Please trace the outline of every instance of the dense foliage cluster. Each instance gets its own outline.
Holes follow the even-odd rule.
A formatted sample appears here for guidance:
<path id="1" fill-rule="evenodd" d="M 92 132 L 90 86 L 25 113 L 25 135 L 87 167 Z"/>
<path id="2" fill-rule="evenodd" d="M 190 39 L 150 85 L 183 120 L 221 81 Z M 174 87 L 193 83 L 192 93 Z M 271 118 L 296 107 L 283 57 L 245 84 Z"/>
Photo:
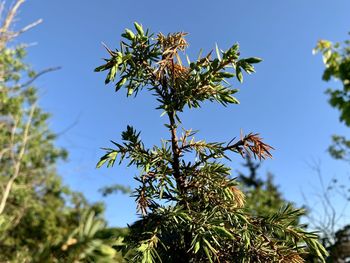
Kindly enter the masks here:
<path id="1" fill-rule="evenodd" d="M 312 253 L 322 262 L 326 252 L 318 241 L 316 234 L 307 232 L 295 222 L 304 211 L 287 206 L 281 207 L 277 212 L 257 215 L 245 209 L 245 198 L 231 174 L 231 168 L 219 161 L 225 159 L 230 160 L 230 154 L 249 155 L 261 159 L 271 157 L 272 147 L 264 143 L 258 134 L 250 133 L 230 142 L 209 142 L 195 139 L 196 132 L 182 127 L 180 115 L 186 108 L 198 108 L 206 101 L 217 102 L 225 106 L 239 103 L 234 94 L 238 91 L 229 84 L 228 79 L 236 78 L 242 82 L 244 70 L 249 74 L 254 72 L 254 64 L 260 62 L 259 57 L 240 58 L 238 43 L 224 51 L 216 47 L 216 57 L 211 52 L 193 61 L 183 54 L 188 45 L 185 39 L 186 33 L 181 32 L 164 35 L 160 33 L 155 36 L 135 22 L 135 31 L 126 29 L 119 48 L 115 50 L 107 49 L 110 56 L 96 71 L 108 71 L 105 83 L 114 82 L 116 91 L 125 88 L 128 96 L 137 95 L 144 88 L 153 94 L 159 103 L 158 107 L 168 119 L 166 127 L 169 131 L 169 139 L 162 141 L 160 146 L 147 148 L 143 142 L 139 133 L 130 125 L 122 134 L 122 143 L 113 142 L 113 148 L 106 148 L 106 153 L 96 166 L 113 166 L 116 160 L 134 165 L 140 169 L 140 175 L 135 178 L 140 184 L 134 192 L 141 218 L 130 227 L 130 235 L 126 239 L 132 262 L 304 262 L 305 254 Z M 187 61 L 186 66 L 182 61 Z"/>

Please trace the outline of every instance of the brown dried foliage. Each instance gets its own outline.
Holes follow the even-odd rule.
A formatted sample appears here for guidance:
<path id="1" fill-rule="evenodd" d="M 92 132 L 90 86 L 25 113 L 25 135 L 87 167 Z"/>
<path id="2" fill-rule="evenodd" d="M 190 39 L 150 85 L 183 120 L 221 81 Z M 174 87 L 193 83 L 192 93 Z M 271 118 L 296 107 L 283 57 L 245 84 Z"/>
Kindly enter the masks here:
<path id="1" fill-rule="evenodd" d="M 159 67 L 155 70 L 154 75 L 156 76 L 156 80 L 161 82 L 164 76 L 168 75 L 173 81 L 181 82 L 186 80 L 189 72 L 189 68 L 183 66 L 179 54 L 178 56 L 178 51 L 183 51 L 188 45 L 184 37 L 187 33 L 180 32 L 178 33 L 170 34 L 166 36 L 161 33 L 158 34 L 157 39 L 158 43 L 162 46 L 162 60 L 158 62 Z"/>
<path id="2" fill-rule="evenodd" d="M 270 151 L 275 149 L 273 147 L 263 142 L 261 137 L 257 134 L 249 133 L 249 134 L 245 136 L 239 141 L 233 145 L 229 146 L 230 149 L 236 150 L 244 157 L 246 154 L 249 155 L 253 154 L 254 158 L 259 158 L 259 160 L 268 158 L 272 158 L 272 153 L 271 155 Z"/>

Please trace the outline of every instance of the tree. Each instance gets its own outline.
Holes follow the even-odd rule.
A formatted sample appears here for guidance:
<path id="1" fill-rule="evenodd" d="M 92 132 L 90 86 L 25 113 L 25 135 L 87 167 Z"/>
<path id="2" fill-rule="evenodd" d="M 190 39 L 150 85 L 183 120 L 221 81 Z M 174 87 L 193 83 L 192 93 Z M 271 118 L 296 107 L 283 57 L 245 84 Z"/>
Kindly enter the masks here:
<path id="1" fill-rule="evenodd" d="M 335 235 L 335 241 L 333 245 L 329 248 L 332 261 L 329 262 L 347 262 L 348 259 L 349 261 L 350 255 L 350 225 L 348 225 L 338 230 Z"/>
<path id="2" fill-rule="evenodd" d="M 25 61 L 26 45 L 13 45 L 11 40 L 42 22 L 39 20 L 19 30 L 14 30 L 13 23 L 17 12 L 24 1 L 16 0 L 6 13 L 6 7 L 4 1 L 0 2 L 1 17 L 0 24 L 0 189 L 0 262 L 67 262 L 53 252 L 59 251 L 68 257 L 74 255 L 75 248 L 73 244 L 63 252 L 62 247 L 67 240 L 85 221 L 87 212 L 95 213 L 99 223 L 98 228 L 94 227 L 94 233 L 99 234 L 103 231 L 108 232 L 102 219 L 102 215 L 104 208 L 101 203 L 89 204 L 83 195 L 73 191 L 63 185 L 61 178 L 56 171 L 56 165 L 59 160 L 64 160 L 67 154 L 65 150 L 54 146 L 56 136 L 48 127 L 47 122 L 50 115 L 40 108 L 37 95 L 37 88 L 33 85 L 35 80 L 42 75 L 58 68 L 50 68 L 36 73 Z M 101 247 L 105 249 L 116 239 L 111 230 L 110 235 L 98 238 Z M 81 246 L 79 251 L 83 251 L 81 243 L 85 240 L 80 235 L 76 246 Z M 115 249 L 110 247 L 109 251 Z"/>
<path id="3" fill-rule="evenodd" d="M 210 53 L 192 62 L 186 55 L 187 67 L 182 62 L 182 52 L 187 48 L 186 33 L 181 32 L 155 36 L 135 22 L 135 32 L 126 28 L 119 48 L 114 51 L 106 47 L 110 56 L 96 71 L 108 71 L 105 84 L 116 81 L 115 88 L 117 92 L 125 87 L 128 97 L 137 95 L 145 88 L 154 95 L 159 103 L 158 107 L 169 120 L 165 127 L 169 129 L 170 139 L 162 141 L 161 146 L 154 146 L 150 149 L 145 146 L 139 133 L 130 125 L 122 134 L 122 143 L 113 142 L 113 148 L 106 148 L 106 154 L 101 157 L 96 167 L 106 164 L 108 168 L 113 166 L 118 158 L 119 163 L 126 161 L 140 169 L 140 175 L 134 178 L 140 183 L 134 192 L 141 219 L 130 226 L 130 234 L 126 241 L 128 248 L 134 251 L 133 262 L 302 262 L 307 249 L 318 256 L 322 262 L 326 252 L 317 240 L 317 234 L 307 232 L 293 222 L 304 212 L 287 205 L 275 213 L 264 216 L 256 216 L 244 210 L 244 195 L 237 187 L 236 179 L 230 178 L 230 168 L 219 161 L 223 159 L 229 159 L 229 154 L 251 155 L 260 159 L 270 158 L 272 147 L 264 143 L 258 134 L 250 133 L 228 143 L 218 142 L 208 142 L 194 139 L 195 131 L 188 129 L 179 134 L 181 123 L 180 113 L 187 108 L 199 108 L 204 101 L 217 102 L 225 106 L 239 103 L 234 96 L 238 89 L 232 89 L 226 80 L 235 77 L 242 83 L 244 70 L 249 74 L 254 72 L 253 64 L 258 63 L 261 59 L 254 57 L 239 59 L 239 47 L 237 43 L 224 52 L 216 46 L 216 58 Z M 193 153 L 196 157 L 193 161 Z"/>
<path id="4" fill-rule="evenodd" d="M 322 240 L 325 246 L 330 252 L 329 262 L 345 262 L 346 258 L 350 258 L 349 239 L 349 225 L 341 226 L 337 223 L 344 215 L 344 210 L 339 212 L 339 200 L 335 201 L 332 199 L 335 197 L 342 198 L 345 204 L 344 209 L 349 204 L 350 198 L 349 194 L 350 188 L 346 187 L 347 182 L 342 183 L 339 179 L 333 178 L 326 186 L 323 180 L 319 166 L 317 166 L 316 171 L 320 180 L 321 190 L 320 199 L 323 209 L 322 208 L 323 215 L 312 218 L 312 222 L 321 232 Z M 333 80 L 340 82 L 335 88 L 330 88 L 325 91 L 329 96 L 329 102 L 332 107 L 337 109 L 340 113 L 340 119 L 346 126 L 350 127 L 350 40 L 342 42 L 333 43 L 327 40 L 320 40 L 313 51 L 322 53 L 323 60 L 325 67 L 322 78 L 326 82 Z M 350 160 L 350 140 L 344 136 L 338 135 L 332 135 L 332 144 L 328 149 L 330 154 L 333 158 L 349 162 Z"/>
<path id="5" fill-rule="evenodd" d="M 244 172 L 239 172 L 238 180 L 241 185 L 246 198 L 245 197 L 246 202 L 245 207 L 250 213 L 259 216 L 267 216 L 271 214 L 276 213 L 282 207 L 286 205 L 293 205 L 285 199 L 274 182 L 274 178 L 272 174 L 268 172 L 266 180 L 261 179 L 258 175 L 258 170 L 261 164 L 253 161 L 251 157 L 247 156 L 246 161 L 244 165 L 248 170 L 248 174 L 242 173 Z"/>
<path id="6" fill-rule="evenodd" d="M 340 113 L 340 121 L 345 123 L 346 126 L 350 127 L 350 40 L 344 41 L 344 43 L 333 43 L 327 40 L 320 40 L 314 50 L 315 53 L 322 52 L 323 60 L 326 68 L 323 73 L 322 77 L 324 81 L 328 81 L 333 80 L 340 81 L 339 87 L 331 89 L 332 88 L 327 89 L 326 92 L 329 97 L 329 102 L 332 107 L 337 109 Z M 333 135 L 333 144 L 329 147 L 329 151 L 332 156 L 337 159 L 341 159 L 349 161 L 350 153 L 350 141 L 346 139 L 346 137 L 337 135 Z"/>

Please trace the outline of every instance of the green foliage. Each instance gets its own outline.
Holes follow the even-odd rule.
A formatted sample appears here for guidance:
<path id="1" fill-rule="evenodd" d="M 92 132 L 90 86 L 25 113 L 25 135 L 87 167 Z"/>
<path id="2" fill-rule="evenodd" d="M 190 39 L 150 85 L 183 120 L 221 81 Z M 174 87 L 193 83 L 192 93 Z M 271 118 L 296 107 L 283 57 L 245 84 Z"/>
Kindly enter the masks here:
<path id="1" fill-rule="evenodd" d="M 350 127 L 350 40 L 342 42 L 333 43 L 327 40 L 320 40 L 313 51 L 322 53 L 323 60 L 325 67 L 323 74 L 323 80 L 328 81 L 332 80 L 339 81 L 335 88 L 330 88 L 325 91 L 329 96 L 329 104 L 340 112 L 340 121 L 345 123 L 346 126 Z M 345 208 L 350 199 L 348 196 L 350 189 L 347 189 L 346 184 L 339 183 L 337 179 L 332 179 L 332 181 L 325 190 L 319 169 L 317 169 L 320 177 L 323 192 L 321 192 L 320 197 L 325 216 L 323 220 L 314 219 L 314 224 L 321 230 L 322 240 L 330 254 L 328 258 L 328 262 L 341 262 L 350 256 L 348 242 L 349 238 L 348 225 L 336 232 L 339 227 L 336 222 L 336 218 L 344 215 L 343 210 L 339 216 L 336 207 L 340 206 L 337 199 L 337 205 L 331 201 L 332 197 L 338 195 L 345 200 Z M 350 161 L 350 142 L 345 136 L 333 135 L 332 138 L 333 143 L 328 149 L 331 156 L 336 159 Z"/>
<path id="2" fill-rule="evenodd" d="M 116 237 L 113 229 L 106 228 L 105 222 L 101 217 L 96 215 L 94 211 L 87 211 L 80 216 L 79 225 L 72 231 L 60 242 L 55 245 L 57 246 L 49 246 L 36 260 L 39 262 L 98 262 L 106 263 L 115 262 L 125 263 L 123 255 L 119 252 L 120 248 L 124 246 L 123 239 L 122 237 Z"/>
<path id="3" fill-rule="evenodd" d="M 340 113 L 340 121 L 345 123 L 350 128 L 350 41 L 348 40 L 344 41 L 344 43 L 333 43 L 327 40 L 320 40 L 314 50 L 315 53 L 319 52 L 322 53 L 324 65 L 326 67 L 323 74 L 323 80 L 327 81 L 334 80 L 339 81 L 340 83 L 337 88 L 327 89 L 326 92 L 329 96 L 329 102 L 332 107 L 337 109 Z M 350 141 L 343 136 L 333 135 L 333 144 L 330 146 L 329 151 L 334 158 L 347 160 L 349 159 L 348 150 L 350 143 Z"/>
<path id="4" fill-rule="evenodd" d="M 130 187 L 122 185 L 116 184 L 115 185 L 109 186 L 104 187 L 98 190 L 102 193 L 102 195 L 105 197 L 111 194 L 121 192 L 119 193 L 125 194 L 129 194 L 133 191 L 130 188 Z"/>
<path id="5" fill-rule="evenodd" d="M 350 140 L 346 139 L 346 137 L 337 135 L 333 135 L 332 138 L 333 144 L 328 148 L 329 152 L 333 158 L 341 160 L 350 161 Z"/>
<path id="6" fill-rule="evenodd" d="M 330 96 L 329 102 L 332 106 L 340 111 L 340 120 L 344 122 L 348 126 L 350 126 L 350 99 L 349 101 L 350 90 L 350 41 L 345 41 L 344 44 L 338 43 L 333 44 L 332 42 L 325 40 L 320 40 L 313 52 L 321 52 L 323 56 L 323 61 L 326 67 L 326 68 L 323 74 L 323 80 L 327 81 L 334 80 L 339 80 L 341 83 L 341 87 L 336 89 L 329 89 L 325 92 Z"/>
<path id="7" fill-rule="evenodd" d="M 245 197 L 246 202 L 244 207 L 252 214 L 260 216 L 267 216 L 271 214 L 275 213 L 280 210 L 280 208 L 287 205 L 291 205 L 291 203 L 284 199 L 281 193 L 278 188 L 274 182 L 272 173 L 268 173 L 266 180 L 262 180 L 258 175 L 258 170 L 261 164 L 255 162 L 248 156 L 244 165 L 248 170 L 248 174 L 240 172 L 238 179 L 240 181 Z"/>
<path id="8" fill-rule="evenodd" d="M 24 45 L 12 46 L 10 42 L 17 34 L 13 29 L 9 33 L 9 27 L 16 12 L 23 1 L 15 1 L 14 5 L 6 12 L 2 13 L 0 27 L 0 189 L 0 262 L 74 262 L 72 261 L 62 261 L 62 257 L 56 256 L 62 254 L 64 250 L 60 244 L 67 241 L 67 237 L 77 238 L 80 248 L 90 237 L 94 242 L 95 247 L 90 254 L 84 249 L 85 257 L 79 257 L 80 262 L 88 262 L 88 258 L 95 257 L 95 251 L 112 258 L 118 258 L 117 247 L 121 244 L 113 243 L 111 235 L 118 234 L 113 230 L 109 236 L 105 235 L 97 238 L 98 234 L 106 231 L 104 222 L 100 219 L 104 209 L 101 203 L 89 204 L 83 195 L 72 191 L 67 187 L 63 185 L 60 177 L 55 170 L 57 162 L 65 159 L 67 155 L 66 151 L 55 146 L 56 135 L 48 128 L 48 120 L 50 115 L 41 109 L 38 102 L 38 92 L 36 87 L 32 85 L 34 80 L 51 69 L 37 73 L 25 62 L 26 50 Z M 75 254 L 69 250 L 64 256 L 70 257 Z M 88 217 L 81 216 L 88 211 L 92 211 Z M 1 0 L 0 7 L 6 10 L 5 5 Z M 77 234 L 77 228 L 84 229 Z M 94 213 L 100 218 L 96 221 Z"/>
<path id="9" fill-rule="evenodd" d="M 127 29 L 123 35 L 124 40 L 121 43 L 119 50 L 113 51 L 107 48 L 107 50 L 111 56 L 104 65 L 99 67 L 94 71 L 100 71 L 109 70 L 106 79 L 106 84 L 115 79 L 118 73 L 120 77 L 119 80 L 115 85 L 116 91 L 123 87 L 127 88 L 127 95 L 137 94 L 143 87 L 147 86 L 149 90 L 157 96 L 160 103 L 159 108 L 167 112 L 182 111 L 185 106 L 194 107 L 199 107 L 201 102 L 205 100 L 216 101 L 224 105 L 239 102 L 232 95 L 236 93 L 238 89 L 231 89 L 225 79 L 235 77 L 235 71 L 239 81 L 243 80 L 242 69 L 248 73 L 254 72 L 254 68 L 252 64 L 262 61 L 258 58 L 239 59 L 239 47 L 237 43 L 226 51 L 218 51 L 219 57 L 211 60 L 211 52 L 206 56 L 202 58 L 201 56 L 194 62 L 190 62 L 188 58 L 189 67 L 183 66 L 181 59 L 176 50 L 183 50 L 188 46 L 184 39 L 185 33 L 178 33 L 167 36 L 160 34 L 155 38 L 148 31 L 134 34 L 131 30 Z M 170 83 L 167 84 L 174 86 L 177 90 L 176 94 L 166 96 L 159 87 L 168 76 Z M 169 69 L 169 59 L 175 57 L 176 63 Z M 135 28 L 140 28 L 141 26 L 135 23 Z M 232 72 L 227 71 L 232 68 Z M 166 49 L 163 53 L 162 49 Z"/>
<path id="10" fill-rule="evenodd" d="M 6 224 L 2 225 L 0 237 L 1 249 L 1 260 L 14 260 L 18 262 L 30 260 L 32 251 L 39 250 L 44 246 L 44 242 L 54 242 L 68 232 L 67 226 L 75 221 L 70 215 L 70 209 L 64 205 L 71 194 L 70 190 L 62 185 L 60 178 L 56 174 L 54 165 L 60 159 L 64 159 L 66 155 L 65 151 L 54 146 L 55 135 L 47 128 L 47 120 L 49 115 L 41 110 L 37 105 L 36 89 L 32 86 L 24 83 L 37 75 L 23 61 L 25 54 L 25 48 L 20 46 L 15 48 L 5 47 L 0 54 L 1 68 L 0 74 L 3 78 L 0 83 L 0 146 L 1 150 L 0 157 L 0 183 L 3 189 L 9 189 L 7 197 L 6 190 L 2 191 L 1 196 L 2 211 L 0 216 Z"/>
<path id="11" fill-rule="evenodd" d="M 125 239 L 131 262 L 296 262 L 304 262 L 303 257 L 311 252 L 324 262 L 324 257 L 327 253 L 317 240 L 317 234 L 307 232 L 295 222 L 305 211 L 287 206 L 267 215 L 257 215 L 244 209 L 245 202 L 243 193 L 238 189 L 236 180 L 231 178 L 231 169 L 219 161 L 223 159 L 231 160 L 229 154 L 251 155 L 260 159 L 271 157 L 272 147 L 264 143 L 259 135 L 251 133 L 229 142 L 209 142 L 194 139 L 196 132 L 184 129 L 181 135 L 178 131 L 181 126 L 180 114 L 187 106 L 197 108 L 205 101 L 217 102 L 225 106 L 239 103 L 233 95 L 237 92 L 226 80 L 235 78 L 241 82 L 243 78 L 242 70 L 249 74 L 255 71 L 252 64 L 262 61 L 255 57 L 244 59 L 239 58 L 239 46 L 236 44 L 224 51 L 216 47 L 216 55 L 214 59 L 211 52 L 192 61 L 186 55 L 187 67 L 182 64 L 182 53 L 187 46 L 186 33 L 160 34 L 154 36 L 135 22 L 135 31 L 127 29 L 123 32 L 120 48 L 113 51 L 107 48 L 110 57 L 95 71 L 107 71 L 106 83 L 115 82 L 116 92 L 125 87 L 127 96 L 136 95 L 143 89 L 150 91 L 156 98 L 159 104 L 157 109 L 161 109 L 168 118 L 168 122 L 165 126 L 169 129 L 170 139 L 161 141 L 161 146 L 145 147 L 140 133 L 130 126 L 122 134 L 122 143 L 113 142 L 114 148 L 105 148 L 106 152 L 96 166 L 113 166 L 118 159 L 120 163 L 126 160 L 128 165 L 134 165 L 140 170 L 140 174 L 134 178 L 140 183 L 134 193 L 141 219 L 130 226 L 130 233 Z"/>

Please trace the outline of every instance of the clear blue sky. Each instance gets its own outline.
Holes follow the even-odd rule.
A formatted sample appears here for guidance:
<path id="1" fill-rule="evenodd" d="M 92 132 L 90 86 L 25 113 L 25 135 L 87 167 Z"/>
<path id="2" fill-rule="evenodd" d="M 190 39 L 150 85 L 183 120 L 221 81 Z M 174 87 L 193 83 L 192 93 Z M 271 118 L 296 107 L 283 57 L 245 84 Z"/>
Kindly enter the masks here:
<path id="1" fill-rule="evenodd" d="M 137 99 L 127 99 L 123 93 L 115 94 L 112 86 L 103 86 L 104 74 L 93 73 L 93 69 L 101 63 L 106 54 L 101 45 L 101 40 L 111 47 L 118 45 L 123 28 L 132 26 L 133 21 L 137 21 L 157 32 L 185 31 L 190 33 L 188 40 L 190 44 L 189 54 L 193 57 L 201 47 L 209 51 L 217 42 L 221 48 L 228 48 L 233 42 L 240 42 L 242 56 L 259 56 L 265 61 L 257 66 L 257 73 L 246 77 L 243 85 L 232 83 L 241 90 L 238 95 L 241 105 L 224 108 L 215 104 L 206 104 L 202 110 L 187 111 L 183 115 L 185 128 L 200 129 L 198 137 L 216 141 L 224 141 L 238 135 L 241 128 L 246 132 L 260 132 L 267 142 L 275 147 L 274 158 L 264 163 L 261 173 L 272 172 L 285 195 L 288 199 L 302 204 L 301 190 L 311 195 L 315 192 L 316 176 L 307 164 L 319 159 L 322 163 L 322 170 L 327 178 L 334 176 L 347 176 L 347 165 L 330 159 L 326 151 L 332 133 L 349 134 L 349 130 L 338 123 L 338 112 L 330 108 L 323 90 L 334 83 L 324 83 L 321 79 L 323 68 L 321 57 L 312 55 L 312 49 L 320 38 L 340 41 L 346 39 L 350 26 L 349 10 L 350 4 L 349 0 L 289 0 L 281 1 L 273 0 L 238 1 L 232 0 L 214 1 L 120 1 L 104 0 L 96 1 L 70 0 L 50 1 L 28 0 L 21 11 L 18 22 L 18 27 L 43 17 L 45 23 L 22 36 L 21 41 L 38 44 L 29 48 L 28 61 L 38 70 L 52 66 L 63 66 L 62 70 L 45 76 L 37 81 L 41 97 L 41 105 L 53 115 L 49 125 L 58 133 L 64 131 L 57 143 L 70 151 L 69 162 L 60 164 L 59 171 L 65 182 L 74 189 L 84 192 L 90 201 L 102 200 L 98 190 L 102 186 L 117 183 L 134 186 L 132 178 L 138 171 L 116 166 L 112 169 L 95 170 L 95 165 L 102 153 L 100 147 L 109 146 L 109 139 L 118 141 L 122 130 L 129 124 L 142 131 L 142 137 L 149 146 L 159 143 L 159 138 L 167 138 L 167 132 L 162 124 L 165 119 L 160 118 L 161 112 L 155 111 L 155 103 L 149 94 L 144 93 Z M 136 219 L 134 202 L 131 197 L 116 195 L 105 199 L 107 207 L 106 215 L 111 225 L 124 225 Z M 238 155 L 232 162 L 233 171 L 239 169 L 242 162 Z M 72 129 L 65 130 L 76 122 Z"/>

